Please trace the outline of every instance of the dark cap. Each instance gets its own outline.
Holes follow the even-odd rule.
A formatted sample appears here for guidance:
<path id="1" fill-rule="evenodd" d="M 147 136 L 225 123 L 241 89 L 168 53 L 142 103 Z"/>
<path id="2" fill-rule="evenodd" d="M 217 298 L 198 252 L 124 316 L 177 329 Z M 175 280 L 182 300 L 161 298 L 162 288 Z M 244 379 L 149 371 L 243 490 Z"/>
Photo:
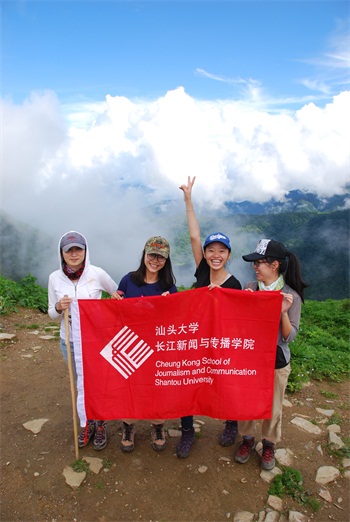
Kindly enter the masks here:
<path id="1" fill-rule="evenodd" d="M 271 258 L 282 261 L 285 260 L 288 254 L 283 244 L 271 239 L 261 239 L 258 243 L 254 252 L 250 254 L 242 256 L 243 260 L 248 262 L 255 261 L 261 259 L 267 258 Z"/>
<path id="2" fill-rule="evenodd" d="M 62 248 L 65 254 L 69 249 L 73 247 L 77 247 L 82 249 L 86 249 L 86 242 L 84 237 L 80 234 L 76 232 L 67 232 L 62 238 L 60 244 L 60 248 Z"/>

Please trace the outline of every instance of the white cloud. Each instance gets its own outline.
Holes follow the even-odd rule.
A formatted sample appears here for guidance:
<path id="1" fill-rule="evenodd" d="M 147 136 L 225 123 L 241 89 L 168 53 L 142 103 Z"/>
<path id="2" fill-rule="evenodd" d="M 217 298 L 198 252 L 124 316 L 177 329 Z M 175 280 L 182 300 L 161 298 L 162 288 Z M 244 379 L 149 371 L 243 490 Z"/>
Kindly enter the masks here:
<path id="1" fill-rule="evenodd" d="M 109 263 L 131 271 L 145 241 L 150 235 L 171 233 L 171 218 L 148 211 L 149 207 L 171 200 L 175 201 L 179 212 L 183 211 L 182 194 L 178 188 L 190 176 L 197 176 L 194 197 L 197 204 L 211 210 L 227 201 L 249 200 L 262 203 L 274 198 L 280 200 L 290 191 L 295 189 L 314 192 L 323 197 L 344 193 L 349 182 L 349 127 L 344 115 L 349 113 L 350 92 L 344 92 L 334 97 L 332 102 L 321 108 L 309 103 L 293 114 L 270 114 L 236 101 L 199 101 L 189 96 L 181 87 L 153 101 L 135 100 L 107 95 L 106 99 L 92 105 L 62 107 L 53 93 L 34 94 L 20 106 L 7 101 L 2 102 L 3 123 L 2 128 L 2 207 L 10 215 L 57 237 L 71 229 L 76 229 L 93 239 L 97 248 L 93 261 L 105 264 L 104 243 L 108 241 Z"/>

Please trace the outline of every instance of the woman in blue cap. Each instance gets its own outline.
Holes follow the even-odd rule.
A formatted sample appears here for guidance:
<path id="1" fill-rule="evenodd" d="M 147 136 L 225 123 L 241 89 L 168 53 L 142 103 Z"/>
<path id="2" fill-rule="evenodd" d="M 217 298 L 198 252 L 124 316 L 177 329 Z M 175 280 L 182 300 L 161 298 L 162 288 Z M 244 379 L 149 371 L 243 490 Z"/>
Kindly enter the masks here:
<path id="1" fill-rule="evenodd" d="M 196 279 L 195 288 L 198 288 L 207 286 L 211 289 L 217 286 L 233 289 L 241 290 L 241 283 L 227 269 L 227 263 L 230 259 L 231 255 L 231 246 L 229 238 L 221 232 L 217 232 L 209 235 L 205 240 L 203 246 L 201 241 L 200 230 L 195 214 L 191 197 L 192 188 L 195 181 L 195 176 L 192 180 L 189 176 L 187 185 L 184 184 L 179 187 L 183 192 L 186 209 L 186 214 L 192 250 L 196 266 L 196 270 L 195 275 Z M 177 457 L 184 458 L 188 456 L 194 441 L 193 416 L 186 416 L 181 418 L 181 439 L 176 449 Z M 229 420 L 225 424 L 225 428 L 219 439 L 220 444 L 224 446 L 229 446 L 234 443 L 237 433 L 237 421 Z"/>

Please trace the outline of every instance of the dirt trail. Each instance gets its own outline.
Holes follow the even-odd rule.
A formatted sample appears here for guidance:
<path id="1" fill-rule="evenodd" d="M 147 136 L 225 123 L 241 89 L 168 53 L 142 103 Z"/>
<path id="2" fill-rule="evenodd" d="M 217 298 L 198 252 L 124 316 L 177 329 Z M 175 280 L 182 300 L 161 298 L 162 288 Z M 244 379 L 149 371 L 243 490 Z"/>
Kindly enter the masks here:
<path id="1" fill-rule="evenodd" d="M 200 417 L 205 422 L 188 459 L 180 460 L 174 455 L 178 438 L 169 438 L 165 452 L 157 453 L 150 446 L 150 422 L 144 421 L 137 423 L 136 448 L 131 454 L 123 454 L 119 448 L 121 421 L 108 422 L 109 444 L 103 451 L 97 452 L 90 446 L 80 450 L 80 457 L 89 456 L 102 458 L 107 467 L 96 474 L 90 473 L 78 490 L 72 490 L 65 482 L 61 471 L 75 460 L 69 380 L 66 367 L 59 349 L 58 340 L 44 340 L 39 338 L 51 321 L 48 316 L 34 310 L 21 309 L 18 313 L 0 317 L 2 332 L 16 334 L 15 340 L 0 342 L 1 360 L 1 522 L 72 521 L 82 522 L 153 521 L 232 521 L 235 512 L 243 510 L 255 513 L 255 521 L 261 510 L 266 509 L 269 484 L 260 478 L 259 459 L 255 453 L 246 465 L 239 465 L 232 460 L 234 448 L 222 448 L 217 442 L 217 436 L 223 425 L 221 421 Z M 333 500 L 330 504 L 318 496 L 320 486 L 315 482 L 316 472 L 321 465 L 337 466 L 341 470 L 341 459 L 330 456 L 326 448 L 328 436 L 322 415 L 316 412 L 316 408 L 333 409 L 342 421 L 341 434 L 343 438 L 349 434 L 349 383 L 314 382 L 300 392 L 288 397 L 293 406 L 284 409 L 283 441 L 278 447 L 293 450 L 293 467 L 302 473 L 305 489 L 320 501 L 321 508 L 315 513 L 288 497 L 283 498 L 284 513 L 295 510 L 306 514 L 310 519 L 322 522 L 331 520 L 342 522 L 349 520 L 349 479 L 343 476 L 326 486 Z M 322 429 L 321 435 L 310 435 L 289 423 L 296 414 L 307 417 Z M 37 435 L 23 428 L 23 423 L 38 418 L 49 418 Z M 166 421 L 166 428 L 178 428 L 179 420 Z M 38 324 L 38 334 L 27 326 Z M 208 467 L 204 474 L 198 471 L 201 465 Z M 325 398 L 325 391 L 333 394 L 331 399 Z"/>

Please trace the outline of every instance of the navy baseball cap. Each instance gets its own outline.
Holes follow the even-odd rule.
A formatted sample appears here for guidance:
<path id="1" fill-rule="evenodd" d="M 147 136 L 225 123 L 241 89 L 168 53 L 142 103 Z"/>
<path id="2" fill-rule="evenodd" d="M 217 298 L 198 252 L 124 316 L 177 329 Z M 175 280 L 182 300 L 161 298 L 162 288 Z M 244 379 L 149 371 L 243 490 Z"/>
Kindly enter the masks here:
<path id="1" fill-rule="evenodd" d="M 212 234 L 207 237 L 203 245 L 203 249 L 204 249 L 210 244 L 215 242 L 219 242 L 223 244 L 231 251 L 231 247 L 230 240 L 226 235 L 220 232 L 219 232 Z"/>

